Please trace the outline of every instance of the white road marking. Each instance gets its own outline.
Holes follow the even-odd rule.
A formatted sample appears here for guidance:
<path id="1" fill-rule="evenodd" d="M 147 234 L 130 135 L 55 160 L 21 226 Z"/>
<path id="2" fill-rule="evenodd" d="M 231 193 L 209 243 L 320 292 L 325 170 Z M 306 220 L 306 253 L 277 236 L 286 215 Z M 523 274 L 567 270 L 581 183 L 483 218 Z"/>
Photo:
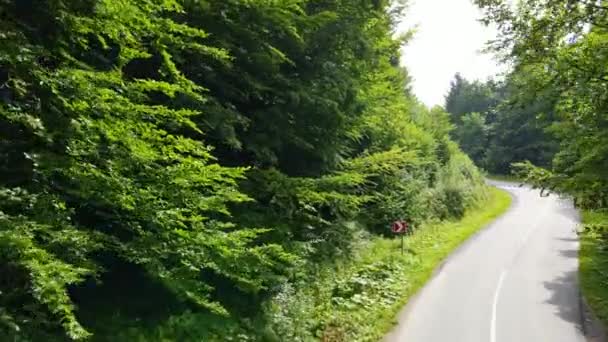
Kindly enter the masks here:
<path id="1" fill-rule="evenodd" d="M 492 314 L 491 323 L 491 335 L 490 342 L 496 342 L 496 329 L 497 311 L 497 307 L 501 289 L 502 289 L 502 285 L 507 274 L 507 270 L 503 270 L 500 276 L 493 300 Z"/>

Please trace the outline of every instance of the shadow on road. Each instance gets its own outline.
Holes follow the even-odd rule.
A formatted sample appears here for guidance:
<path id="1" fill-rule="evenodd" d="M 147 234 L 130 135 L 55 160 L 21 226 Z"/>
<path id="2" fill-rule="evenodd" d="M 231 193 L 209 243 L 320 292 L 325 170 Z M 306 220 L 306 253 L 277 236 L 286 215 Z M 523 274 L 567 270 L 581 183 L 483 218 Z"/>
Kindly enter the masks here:
<path id="1" fill-rule="evenodd" d="M 574 324 L 578 329 L 582 331 L 582 320 L 580 303 L 578 299 L 577 272 L 575 271 L 571 271 L 565 273 L 561 276 L 551 281 L 544 282 L 545 288 L 550 291 L 551 296 L 545 302 L 554 306 L 555 306 L 555 315 L 566 321 Z M 575 258 L 577 257 L 577 251 L 573 250 L 560 251 L 565 256 Z"/>
<path id="2" fill-rule="evenodd" d="M 578 258 L 578 251 L 576 250 L 562 250 L 561 252 L 560 250 L 560 255 L 565 256 L 563 257 L 574 258 Z"/>
<path id="3" fill-rule="evenodd" d="M 556 240 L 567 242 L 577 242 L 580 240 L 577 238 L 556 238 Z"/>

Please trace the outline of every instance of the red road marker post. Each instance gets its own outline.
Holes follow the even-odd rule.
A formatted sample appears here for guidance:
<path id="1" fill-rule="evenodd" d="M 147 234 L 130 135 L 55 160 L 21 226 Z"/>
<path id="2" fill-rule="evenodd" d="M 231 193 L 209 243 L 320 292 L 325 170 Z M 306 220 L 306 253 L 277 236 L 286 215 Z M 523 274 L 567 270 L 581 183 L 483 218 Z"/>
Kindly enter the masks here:
<path id="1" fill-rule="evenodd" d="M 408 229 L 408 223 L 404 221 L 400 220 L 396 221 L 392 224 L 391 229 L 394 234 L 398 234 L 401 235 L 401 253 L 403 256 L 404 252 L 404 235 L 407 233 Z"/>

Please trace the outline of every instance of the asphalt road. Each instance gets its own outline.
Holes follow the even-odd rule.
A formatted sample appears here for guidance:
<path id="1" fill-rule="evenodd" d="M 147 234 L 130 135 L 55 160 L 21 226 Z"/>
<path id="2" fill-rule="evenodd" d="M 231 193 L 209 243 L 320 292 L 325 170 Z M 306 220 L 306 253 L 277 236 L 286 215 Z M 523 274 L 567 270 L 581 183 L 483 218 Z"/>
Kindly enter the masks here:
<path id="1" fill-rule="evenodd" d="M 507 213 L 464 245 L 451 256 L 427 285 L 408 305 L 400 315 L 398 326 L 385 338 L 386 342 L 585 342 L 581 327 L 582 317 L 577 282 L 577 267 L 578 241 L 575 231 L 578 220 L 576 212 L 568 201 L 553 196 L 541 198 L 538 191 L 519 187 L 510 183 L 496 182 L 498 186 L 509 191 L 514 197 L 513 206 Z"/>

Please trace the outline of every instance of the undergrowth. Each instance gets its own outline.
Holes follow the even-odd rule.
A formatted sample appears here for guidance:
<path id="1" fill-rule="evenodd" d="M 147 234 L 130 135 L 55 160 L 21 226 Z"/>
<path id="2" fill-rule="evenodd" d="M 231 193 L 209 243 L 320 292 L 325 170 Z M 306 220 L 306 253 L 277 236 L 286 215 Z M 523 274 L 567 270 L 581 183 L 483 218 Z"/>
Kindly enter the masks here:
<path id="1" fill-rule="evenodd" d="M 275 331 L 280 332 L 281 340 L 298 341 L 320 340 L 325 341 L 377 341 L 391 328 L 397 314 L 412 296 L 428 281 L 436 267 L 460 244 L 507 210 L 511 202 L 511 197 L 504 191 L 492 188 L 484 205 L 468 210 L 463 219 L 450 222 L 425 224 L 412 235 L 405 238 L 405 254 L 400 253 L 400 240 L 392 238 L 376 238 L 372 240 L 347 262 L 342 263 L 336 267 L 320 270 L 314 282 L 298 284 L 300 287 L 286 286 L 269 308 L 272 313 L 272 324 Z"/>
<path id="2" fill-rule="evenodd" d="M 580 268 L 579 266 L 581 288 L 582 292 L 593 311 L 604 324 L 608 324 L 608 273 L 604 270 L 608 270 L 608 212 L 594 211 L 584 211 L 582 216 L 584 228 L 581 234 L 579 258 Z"/>

